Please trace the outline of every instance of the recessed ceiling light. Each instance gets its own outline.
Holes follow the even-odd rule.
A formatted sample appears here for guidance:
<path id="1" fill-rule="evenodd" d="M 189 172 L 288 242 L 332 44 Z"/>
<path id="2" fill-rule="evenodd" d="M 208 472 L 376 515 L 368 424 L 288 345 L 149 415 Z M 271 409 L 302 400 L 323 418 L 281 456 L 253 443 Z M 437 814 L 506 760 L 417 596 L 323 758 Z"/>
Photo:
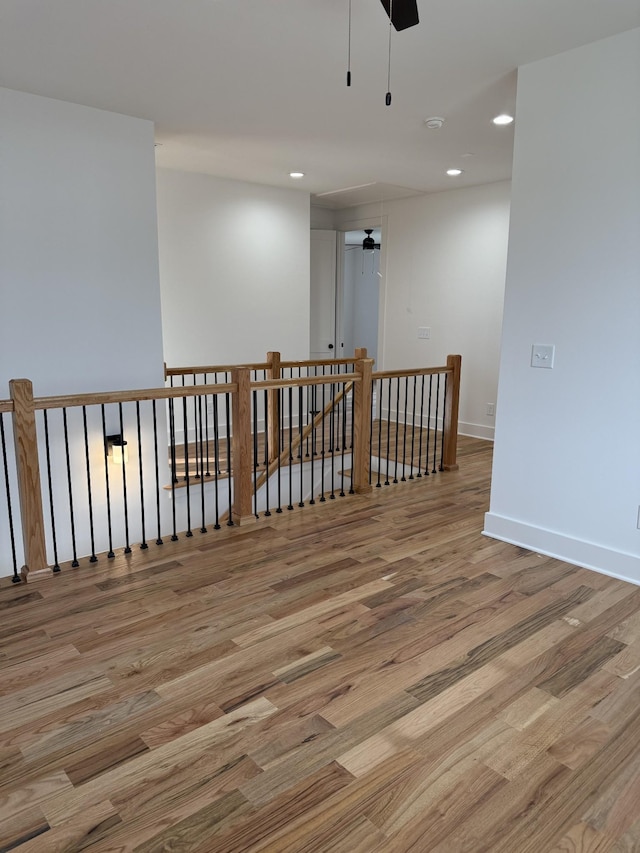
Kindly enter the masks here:
<path id="1" fill-rule="evenodd" d="M 440 129 L 443 125 L 445 120 L 443 117 L 435 116 L 434 117 L 430 117 L 424 120 L 425 126 L 430 129 Z"/>
<path id="2" fill-rule="evenodd" d="M 492 119 L 494 124 L 500 126 L 504 125 L 508 125 L 514 121 L 513 116 L 506 114 L 501 114 Z"/>
<path id="3" fill-rule="evenodd" d="M 300 179 L 304 177 L 304 173 L 300 172 L 290 172 L 289 175 L 292 179 Z"/>
<path id="4" fill-rule="evenodd" d="M 453 169 L 448 169 L 446 173 L 450 176 L 458 176 L 462 174 L 463 170 L 455 168 L 451 168 Z"/>

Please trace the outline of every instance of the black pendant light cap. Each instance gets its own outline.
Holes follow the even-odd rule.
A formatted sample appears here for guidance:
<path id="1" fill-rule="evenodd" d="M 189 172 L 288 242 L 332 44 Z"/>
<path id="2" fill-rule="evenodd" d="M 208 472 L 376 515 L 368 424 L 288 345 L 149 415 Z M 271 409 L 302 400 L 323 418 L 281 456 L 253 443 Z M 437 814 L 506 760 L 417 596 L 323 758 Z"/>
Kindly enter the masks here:
<path id="1" fill-rule="evenodd" d="M 347 74 L 347 86 L 350 87 L 351 85 L 351 71 L 348 71 Z"/>
<path id="2" fill-rule="evenodd" d="M 387 91 L 385 100 L 386 106 L 392 105 L 391 104 L 392 97 L 391 92 L 388 92 Z"/>

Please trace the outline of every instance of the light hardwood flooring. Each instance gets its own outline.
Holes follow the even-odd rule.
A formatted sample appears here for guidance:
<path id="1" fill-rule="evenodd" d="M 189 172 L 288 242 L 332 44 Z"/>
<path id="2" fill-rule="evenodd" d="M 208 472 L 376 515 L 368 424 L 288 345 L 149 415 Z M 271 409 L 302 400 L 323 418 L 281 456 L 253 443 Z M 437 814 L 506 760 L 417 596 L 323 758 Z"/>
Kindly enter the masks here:
<path id="1" fill-rule="evenodd" d="M 73 570 L 32 586 L 0 585 L 0 851 L 173 851 L 302 853 L 481 853 L 598 853 L 640 850 L 640 588 L 481 536 L 489 492 L 490 444 L 461 438 L 459 469 L 271 517 L 246 528 L 224 530 Z"/>

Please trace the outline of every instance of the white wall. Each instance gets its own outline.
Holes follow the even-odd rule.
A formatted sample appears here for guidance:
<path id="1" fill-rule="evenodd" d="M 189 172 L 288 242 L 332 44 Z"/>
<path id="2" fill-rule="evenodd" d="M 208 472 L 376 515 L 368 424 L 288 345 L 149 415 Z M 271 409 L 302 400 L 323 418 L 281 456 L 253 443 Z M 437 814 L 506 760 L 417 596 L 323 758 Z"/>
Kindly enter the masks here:
<path id="1" fill-rule="evenodd" d="M 640 489 L 640 30 L 634 30 L 522 68 L 519 77 L 511 224 L 491 509 L 485 520 L 487 534 L 640 582 L 640 532 L 637 528 Z M 529 365 L 532 343 L 556 345 L 554 370 L 533 369 Z"/>
<path id="2" fill-rule="evenodd" d="M 462 375 L 459 428 L 463 434 L 493 438 L 494 417 L 486 415 L 486 403 L 496 403 L 498 368 L 508 233 L 510 190 L 509 181 L 392 201 L 384 203 L 381 260 L 381 316 L 378 358 L 382 369 L 444 364 L 448 353 L 462 354 Z M 370 217 L 380 221 L 380 204 L 342 212 L 343 228 Z M 430 340 L 418 340 L 418 329 L 421 325 L 431 328 Z"/>
<path id="3" fill-rule="evenodd" d="M 149 122 L 0 88 L 0 397 L 6 397 L 9 378 L 30 377 L 38 395 L 146 387 L 164 384 L 158 272 L 153 125 Z"/>
<path id="4" fill-rule="evenodd" d="M 8 397 L 8 379 L 31 378 L 36 395 L 157 387 L 164 384 L 155 195 L 154 125 L 145 121 L 0 88 L 0 398 Z M 71 466 L 79 555 L 90 553 L 87 480 L 81 409 L 68 409 Z M 48 413 L 58 544 L 61 559 L 71 556 L 67 471 L 60 410 Z M 104 479 L 105 459 L 100 408 L 91 406 L 88 412 L 88 448 L 90 453 L 96 550 L 105 550 L 108 544 Z M 39 412 L 40 464 L 49 559 L 53 560 L 43 435 L 43 416 Z M 8 574 L 10 563 L 9 541 L 3 488 L 0 494 L 0 571 Z M 114 525 L 122 515 L 122 488 L 114 473 L 111 495 Z M 120 432 L 118 407 L 106 406 L 106 432 Z M 19 516 L 14 505 L 18 567 L 23 563 Z M 135 459 L 135 424 L 126 412 L 126 432 Z M 10 476 L 16 498 L 11 431 L 7 426 Z M 135 505 L 136 471 L 132 465 L 129 488 L 130 507 Z M 139 521 L 131 509 L 131 532 L 136 537 Z"/>
<path id="5" fill-rule="evenodd" d="M 284 359 L 307 359 L 309 350 L 309 264 L 310 242 L 309 195 L 299 191 L 287 190 L 171 170 L 158 170 L 158 212 L 163 326 L 165 359 L 168 366 L 263 361 L 268 350 L 281 350 Z"/>
<path id="6" fill-rule="evenodd" d="M 329 230 L 335 230 L 335 222 L 336 212 L 332 209 L 311 205 L 310 208 L 310 226 L 312 229 Z"/>

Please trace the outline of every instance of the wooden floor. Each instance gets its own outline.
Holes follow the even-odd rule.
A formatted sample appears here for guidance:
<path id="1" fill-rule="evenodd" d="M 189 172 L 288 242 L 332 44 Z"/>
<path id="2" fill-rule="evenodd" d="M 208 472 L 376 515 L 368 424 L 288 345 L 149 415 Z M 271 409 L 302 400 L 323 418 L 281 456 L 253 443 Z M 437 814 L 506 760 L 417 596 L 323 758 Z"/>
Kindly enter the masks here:
<path id="1" fill-rule="evenodd" d="M 461 442 L 460 469 L 272 517 L 250 527 L 181 540 L 101 567 L 71 570 L 38 585 L 13 586 L 4 580 L 0 589 L 0 851 L 152 851 L 360 853 L 490 851 L 512 853 L 640 851 L 640 589 L 480 535 L 488 498 L 490 444 L 466 439 Z"/>

